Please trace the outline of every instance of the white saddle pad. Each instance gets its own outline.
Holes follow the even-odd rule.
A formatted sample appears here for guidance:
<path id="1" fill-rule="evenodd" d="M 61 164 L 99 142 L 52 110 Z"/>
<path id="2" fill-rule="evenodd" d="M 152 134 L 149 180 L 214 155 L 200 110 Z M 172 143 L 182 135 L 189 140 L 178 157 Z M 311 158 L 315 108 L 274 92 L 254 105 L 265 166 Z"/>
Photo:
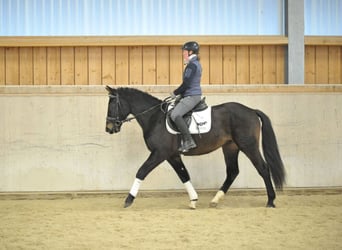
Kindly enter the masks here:
<path id="1" fill-rule="evenodd" d="M 193 134 L 200 134 L 209 132 L 211 128 L 211 106 L 208 106 L 208 108 L 202 111 L 193 112 L 191 118 L 191 122 L 189 128 L 190 133 Z M 169 125 L 166 118 L 166 127 L 168 131 L 172 134 L 179 134 L 180 132 L 173 130 Z"/>

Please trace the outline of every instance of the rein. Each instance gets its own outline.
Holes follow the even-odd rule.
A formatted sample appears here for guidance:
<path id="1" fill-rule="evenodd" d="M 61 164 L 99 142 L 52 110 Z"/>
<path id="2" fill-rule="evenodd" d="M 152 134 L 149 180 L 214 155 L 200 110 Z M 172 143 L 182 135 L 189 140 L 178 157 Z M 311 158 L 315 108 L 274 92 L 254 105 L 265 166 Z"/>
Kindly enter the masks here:
<path id="1" fill-rule="evenodd" d="M 165 99 L 159 104 L 153 106 L 137 114 L 132 117 L 127 118 L 122 120 L 120 120 L 118 116 L 119 112 L 120 102 L 118 93 L 117 95 L 115 95 L 109 94 L 109 98 L 110 98 L 116 99 L 116 112 L 117 116 L 116 118 L 107 116 L 107 121 L 109 121 L 113 122 L 117 125 L 121 125 L 126 122 L 129 122 L 144 114 L 145 114 L 153 110 L 158 107 L 160 107 L 162 112 L 166 112 L 167 111 L 163 110 L 163 105 L 169 103 L 170 103 L 174 100 L 173 99 L 172 97 L 168 97 Z"/>

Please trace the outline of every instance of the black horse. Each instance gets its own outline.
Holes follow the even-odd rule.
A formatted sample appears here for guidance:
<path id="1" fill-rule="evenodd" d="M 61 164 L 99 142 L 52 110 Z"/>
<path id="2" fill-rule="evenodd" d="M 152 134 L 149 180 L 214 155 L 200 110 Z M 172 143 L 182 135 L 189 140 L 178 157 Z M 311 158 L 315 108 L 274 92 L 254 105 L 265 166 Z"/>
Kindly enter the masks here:
<path id="1" fill-rule="evenodd" d="M 183 154 L 189 156 L 207 154 L 221 147 L 223 152 L 226 165 L 226 178 L 220 189 L 209 205 L 216 206 L 227 191 L 239 173 L 238 162 L 238 155 L 241 150 L 251 161 L 264 181 L 268 195 L 267 207 L 274 207 L 275 192 L 272 184 L 271 177 L 277 189 L 281 189 L 285 181 L 285 170 L 279 152 L 274 132 L 270 120 L 262 111 L 249 108 L 239 103 L 226 103 L 212 107 L 212 127 L 209 133 L 194 136 L 197 147 Z M 179 143 L 179 136 L 171 134 L 167 131 L 165 123 L 166 115 L 161 108 L 165 102 L 135 88 L 112 88 L 107 85 L 106 89 L 109 94 L 109 100 L 106 127 L 106 132 L 111 134 L 119 132 L 122 124 L 135 118 L 143 130 L 144 140 L 151 154 L 137 172 L 135 180 L 125 202 L 125 207 L 131 206 L 137 194 L 141 183 L 149 173 L 166 159 L 184 184 L 190 198 L 190 207 L 195 209 L 198 196 L 190 181 L 190 177 L 178 151 Z M 262 133 L 262 145 L 265 161 L 260 153 L 259 146 L 260 129 Z M 128 118 L 130 114 L 134 116 Z"/>

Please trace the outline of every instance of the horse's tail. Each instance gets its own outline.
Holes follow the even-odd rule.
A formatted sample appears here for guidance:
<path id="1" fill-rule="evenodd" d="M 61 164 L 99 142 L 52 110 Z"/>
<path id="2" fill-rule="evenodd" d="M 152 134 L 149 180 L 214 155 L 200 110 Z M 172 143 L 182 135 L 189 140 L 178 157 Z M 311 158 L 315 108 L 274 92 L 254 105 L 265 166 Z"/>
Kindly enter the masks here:
<path id="1" fill-rule="evenodd" d="M 284 167 L 279 151 L 274 131 L 270 120 L 268 116 L 261 111 L 256 109 L 256 113 L 260 118 L 262 122 L 262 143 L 263 153 L 267 164 L 270 170 L 273 181 L 277 189 L 281 190 L 285 181 L 285 171 Z"/>

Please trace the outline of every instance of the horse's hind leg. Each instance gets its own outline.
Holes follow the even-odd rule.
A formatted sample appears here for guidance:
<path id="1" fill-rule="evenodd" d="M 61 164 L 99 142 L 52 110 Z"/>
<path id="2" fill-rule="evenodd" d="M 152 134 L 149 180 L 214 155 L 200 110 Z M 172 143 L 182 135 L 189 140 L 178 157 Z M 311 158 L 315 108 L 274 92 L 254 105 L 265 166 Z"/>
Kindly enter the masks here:
<path id="1" fill-rule="evenodd" d="M 188 172 L 184 164 L 181 159 L 180 155 L 178 155 L 168 159 L 168 161 L 175 171 L 181 180 L 185 187 L 188 193 L 190 200 L 189 208 L 194 209 L 196 208 L 196 203 L 198 199 L 198 197 L 197 193 L 193 187 L 192 183 L 190 181 L 190 177 Z"/>
<path id="2" fill-rule="evenodd" d="M 258 147 L 256 145 L 252 147 L 248 147 L 247 149 L 241 149 L 247 156 L 252 162 L 253 164 L 256 168 L 259 174 L 263 179 L 266 187 L 268 198 L 267 205 L 265 206 L 270 207 L 275 207 L 274 202 L 276 196 L 275 193 L 272 183 L 269 170 L 266 163 L 263 159 L 260 152 Z"/>
<path id="3" fill-rule="evenodd" d="M 210 207 L 216 207 L 221 199 L 223 198 L 225 194 L 228 190 L 239 173 L 238 162 L 238 158 L 239 150 L 236 144 L 232 142 L 225 144 L 222 148 L 224 156 L 226 167 L 226 178 L 223 184 L 220 189 L 210 203 Z"/>

